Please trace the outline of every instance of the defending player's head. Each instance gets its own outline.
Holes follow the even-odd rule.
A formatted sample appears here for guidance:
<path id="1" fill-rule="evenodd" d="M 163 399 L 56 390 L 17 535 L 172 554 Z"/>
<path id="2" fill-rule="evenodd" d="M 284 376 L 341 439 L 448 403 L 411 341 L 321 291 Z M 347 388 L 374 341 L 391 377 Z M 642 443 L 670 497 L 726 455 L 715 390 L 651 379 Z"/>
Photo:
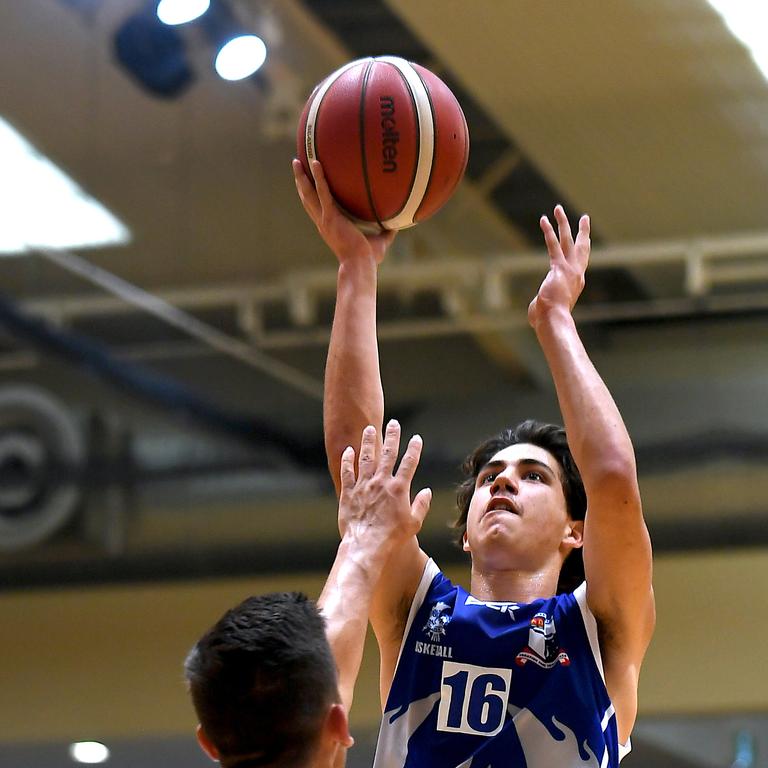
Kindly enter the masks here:
<path id="1" fill-rule="evenodd" d="M 454 524 L 459 543 L 475 557 L 514 557 L 514 565 L 536 568 L 546 565 L 548 557 L 559 568 L 558 593 L 574 589 L 584 578 L 583 561 L 580 546 L 581 526 L 571 526 L 573 522 L 584 520 L 586 512 L 586 495 L 580 475 L 569 449 L 564 428 L 554 425 L 528 420 L 481 443 L 467 458 L 462 466 L 464 480 L 458 488 L 457 502 L 458 516 Z"/>
<path id="2" fill-rule="evenodd" d="M 198 738 L 204 750 L 225 768 L 301 768 L 329 763 L 325 758 L 349 740 L 346 713 L 339 701 L 335 664 L 326 638 L 324 621 L 315 604 L 299 593 L 274 593 L 247 599 L 229 611 L 194 645 L 185 662 L 185 671 L 193 703 L 199 719 Z"/>

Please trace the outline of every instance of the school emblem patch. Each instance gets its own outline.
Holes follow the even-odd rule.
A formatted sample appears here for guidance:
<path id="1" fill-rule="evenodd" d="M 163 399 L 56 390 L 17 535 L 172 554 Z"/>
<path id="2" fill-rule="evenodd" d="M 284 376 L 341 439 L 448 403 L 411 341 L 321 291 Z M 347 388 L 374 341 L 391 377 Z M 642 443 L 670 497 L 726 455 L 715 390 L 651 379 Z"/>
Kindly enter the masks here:
<path id="1" fill-rule="evenodd" d="M 451 607 L 442 601 L 438 601 L 432 608 L 426 624 L 422 630 L 427 633 L 432 642 L 440 642 L 446 633 L 446 627 L 450 622 L 452 617 L 444 612 Z"/>
<path id="2" fill-rule="evenodd" d="M 570 659 L 565 650 L 559 647 L 554 619 L 543 612 L 539 612 L 532 618 L 529 630 L 528 646 L 517 655 L 515 661 L 518 666 L 523 666 L 529 661 L 544 669 L 551 669 L 558 663 L 565 666 L 570 665 Z"/>

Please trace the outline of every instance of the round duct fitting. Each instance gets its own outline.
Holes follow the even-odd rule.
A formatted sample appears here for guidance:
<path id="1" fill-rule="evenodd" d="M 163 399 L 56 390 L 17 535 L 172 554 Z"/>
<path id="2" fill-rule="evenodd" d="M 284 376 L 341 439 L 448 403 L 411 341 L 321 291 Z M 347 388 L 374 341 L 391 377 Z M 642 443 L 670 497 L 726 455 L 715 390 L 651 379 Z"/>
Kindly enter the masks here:
<path id="1" fill-rule="evenodd" d="M 39 543 L 61 528 L 71 517 L 81 497 L 81 489 L 77 478 L 84 464 L 85 448 L 83 435 L 68 409 L 45 390 L 30 386 L 0 387 L 0 551 L 14 551 Z"/>

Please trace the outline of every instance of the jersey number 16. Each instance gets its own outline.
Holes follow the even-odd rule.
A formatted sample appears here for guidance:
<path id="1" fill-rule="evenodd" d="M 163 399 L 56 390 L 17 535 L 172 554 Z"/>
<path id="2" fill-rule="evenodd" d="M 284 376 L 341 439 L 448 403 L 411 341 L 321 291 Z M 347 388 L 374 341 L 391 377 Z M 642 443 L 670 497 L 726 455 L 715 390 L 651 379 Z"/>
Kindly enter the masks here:
<path id="1" fill-rule="evenodd" d="M 506 714 L 509 696 L 512 670 L 502 668 L 494 668 L 444 661 L 442 669 L 441 696 L 439 705 L 437 729 L 441 731 L 465 733 L 490 737 L 496 735 L 502 728 Z"/>

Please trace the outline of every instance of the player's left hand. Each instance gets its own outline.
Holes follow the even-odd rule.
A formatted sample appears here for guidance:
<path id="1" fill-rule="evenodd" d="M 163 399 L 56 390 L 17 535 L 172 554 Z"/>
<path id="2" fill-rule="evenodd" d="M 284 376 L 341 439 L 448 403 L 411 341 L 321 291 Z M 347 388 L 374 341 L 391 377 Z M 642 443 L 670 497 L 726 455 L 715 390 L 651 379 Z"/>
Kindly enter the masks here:
<path id="1" fill-rule="evenodd" d="M 547 216 L 542 216 L 540 223 L 550 259 L 550 269 L 538 291 L 537 295 L 529 305 L 528 318 L 531 325 L 535 328 L 540 321 L 553 311 L 564 311 L 571 312 L 585 285 L 585 274 L 588 264 L 590 252 L 590 219 L 586 214 L 580 218 L 577 237 L 574 242 L 569 221 L 562 206 L 558 205 L 553 212 L 559 229 L 557 235 Z"/>

